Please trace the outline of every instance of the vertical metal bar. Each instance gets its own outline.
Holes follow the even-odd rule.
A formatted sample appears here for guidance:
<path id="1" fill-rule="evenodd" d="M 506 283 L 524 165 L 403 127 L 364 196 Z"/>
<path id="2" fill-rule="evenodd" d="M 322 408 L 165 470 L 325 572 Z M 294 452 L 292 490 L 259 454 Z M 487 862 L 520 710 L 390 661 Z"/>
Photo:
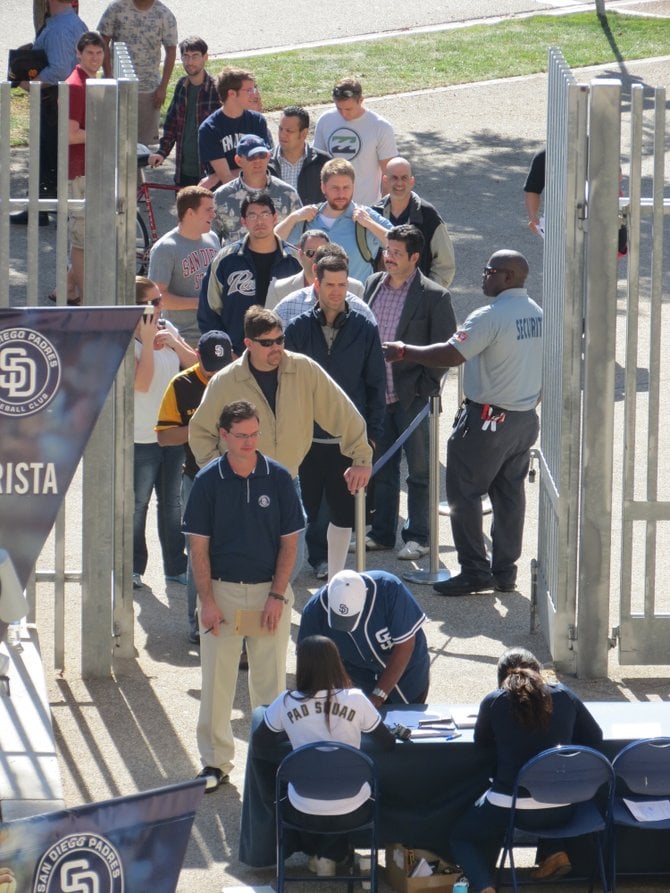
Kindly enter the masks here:
<path id="1" fill-rule="evenodd" d="M 58 146 L 57 191 L 58 195 L 57 208 L 56 261 L 56 289 L 59 305 L 65 305 L 67 297 L 68 241 L 67 215 L 68 209 L 68 171 L 69 149 L 68 140 L 69 120 L 69 88 L 67 84 L 61 82 L 58 87 L 59 116 L 58 121 Z"/>
<path id="2" fill-rule="evenodd" d="M 618 192 L 620 164 L 620 114 L 621 82 L 613 80 L 592 80 L 590 118 L 586 309 L 584 343 L 584 402 L 582 448 L 583 469 L 581 491 L 578 609 L 579 647 L 577 657 L 577 673 L 582 678 L 599 678 L 607 673 L 611 540 L 614 398 L 614 368 L 617 280 Z"/>
<path id="3" fill-rule="evenodd" d="M 0 270 L 9 272 L 9 233 L 10 189 L 10 87 L 8 82 L 0 83 Z M 1 275 L 0 280 L 0 307 L 9 307 L 9 275 Z"/>
<path id="4" fill-rule="evenodd" d="M 54 544 L 55 551 L 54 560 L 54 668 L 63 671 L 65 667 L 65 547 L 66 508 L 64 502 L 59 510 L 56 518 Z"/>
<path id="5" fill-rule="evenodd" d="M 28 206 L 27 247 L 27 273 L 26 302 L 27 306 L 37 306 L 39 263 L 38 224 L 40 134 L 41 123 L 40 118 L 41 90 L 39 82 L 33 80 L 30 85 L 30 126 L 29 176 L 28 183 Z"/>
<path id="6" fill-rule="evenodd" d="M 356 542 L 356 571 L 360 573 L 365 571 L 366 567 L 366 551 L 365 547 L 366 525 L 366 490 L 359 490 L 355 498 L 355 520 Z"/>
<path id="7" fill-rule="evenodd" d="M 114 527 L 114 507 L 113 492 L 114 428 L 113 397 L 108 397 L 89 442 L 84 458 L 82 622 L 82 675 L 87 676 L 104 676 L 110 674 L 113 624 L 112 607 L 113 550 L 100 548 L 101 543 L 113 543 Z M 116 240 L 113 236 L 116 230 L 116 151 L 117 85 L 112 80 L 90 80 L 86 84 L 86 118 L 87 122 L 85 256 L 84 290 L 89 304 L 99 305 L 114 294 L 116 270 Z"/>
<path id="8" fill-rule="evenodd" d="M 634 499 L 636 448 L 637 400 L 637 377 L 639 338 L 640 291 L 639 286 L 640 264 L 640 218 L 642 146 L 644 101 L 644 88 L 640 83 L 631 86 L 631 123 L 629 185 L 627 284 L 625 368 L 624 431 L 624 448 L 622 474 L 622 528 L 620 584 L 620 625 L 629 620 L 631 615 L 631 596 L 633 545 L 633 522 L 627 507 Z"/>

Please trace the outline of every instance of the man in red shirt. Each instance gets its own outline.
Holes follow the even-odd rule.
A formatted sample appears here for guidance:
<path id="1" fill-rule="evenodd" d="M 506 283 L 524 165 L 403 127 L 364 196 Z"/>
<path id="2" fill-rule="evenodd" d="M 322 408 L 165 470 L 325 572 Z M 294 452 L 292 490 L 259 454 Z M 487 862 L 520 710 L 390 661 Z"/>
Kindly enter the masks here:
<path id="1" fill-rule="evenodd" d="M 88 31 L 83 34 L 77 43 L 77 55 L 78 63 L 66 81 L 69 86 L 68 137 L 69 147 L 68 164 L 69 198 L 85 199 L 86 91 L 86 80 L 96 77 L 103 64 L 105 45 L 102 36 L 97 32 Z M 84 262 L 84 208 L 77 208 L 70 211 L 68 219 L 68 225 L 70 244 L 70 268 L 68 272 L 68 284 L 67 305 L 80 305 L 83 300 Z M 55 292 L 48 296 L 55 301 Z"/>

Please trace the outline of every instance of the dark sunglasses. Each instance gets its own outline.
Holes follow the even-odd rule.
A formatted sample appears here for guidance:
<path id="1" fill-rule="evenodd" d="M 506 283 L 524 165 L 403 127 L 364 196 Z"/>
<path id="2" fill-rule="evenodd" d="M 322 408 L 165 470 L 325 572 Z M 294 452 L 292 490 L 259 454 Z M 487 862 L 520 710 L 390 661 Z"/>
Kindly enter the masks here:
<path id="1" fill-rule="evenodd" d="M 341 87 L 335 87 L 332 92 L 333 99 L 340 99 L 357 98 L 361 96 L 360 92 L 351 88 Z"/>
<path id="2" fill-rule="evenodd" d="M 250 339 L 264 348 L 269 348 L 276 345 L 280 345 L 284 344 L 285 337 L 283 334 L 274 338 L 262 338 Z"/>

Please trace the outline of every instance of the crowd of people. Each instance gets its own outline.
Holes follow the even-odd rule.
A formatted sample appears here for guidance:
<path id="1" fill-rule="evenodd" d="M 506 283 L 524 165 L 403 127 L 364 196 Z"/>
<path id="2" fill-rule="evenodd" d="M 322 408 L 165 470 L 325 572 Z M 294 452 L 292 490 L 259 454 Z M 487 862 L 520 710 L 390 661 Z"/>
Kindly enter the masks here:
<path id="1" fill-rule="evenodd" d="M 242 647 L 246 642 L 251 706 L 271 704 L 265 717 L 268 734 L 287 730 L 292 744 L 339 735 L 331 703 L 366 705 L 343 739 L 359 745 L 361 732 L 380 728 L 378 709 L 386 703 L 424 703 L 430 690 L 423 608 L 395 575 L 378 571 L 360 575 L 345 568 L 351 546 L 356 492 L 368 488 L 367 551 L 395 549 L 399 530 L 401 452 L 407 461 L 407 509 L 397 559 L 416 560 L 429 553 L 427 418 L 371 479 L 372 460 L 386 452 L 439 389 L 448 368 L 464 365 L 464 399 L 447 446 L 447 493 L 461 573 L 433 587 L 440 597 L 514 591 L 524 523 L 524 481 L 538 427 L 536 408 L 541 394 L 542 311 L 525 290 L 528 262 L 514 249 L 497 250 L 485 264 L 482 285 L 485 303 L 458 328 L 448 289 L 456 269 L 448 228 L 436 208 L 418 193 L 410 161 L 399 156 L 392 124 L 365 106 L 361 81 L 345 76 L 332 89 L 333 107 L 318 117 L 310 144 L 310 115 L 300 104 L 284 107 L 275 142 L 261 106 L 255 75 L 228 65 L 215 76 L 208 72 L 207 43 L 196 35 L 178 41 L 176 18 L 161 0 L 112 0 L 94 32 L 86 29 L 68 0 L 47 0 L 50 16 L 38 40 L 62 64 L 42 70 L 44 116 L 53 122 L 52 86 L 66 77 L 70 86 L 70 196 L 85 197 L 85 82 L 102 68 L 109 77 L 114 43 L 125 42 L 139 80 L 138 141 L 150 147 L 149 165 L 160 166 L 174 152 L 177 224 L 153 245 L 147 276 L 136 279 L 136 303 L 145 307 L 135 331 L 135 420 L 133 585 L 140 589 L 149 558 L 145 536 L 147 508 L 155 491 L 164 576 L 169 583 L 186 586 L 189 641 L 201 647 L 202 687 L 197 738 L 207 792 L 224 785 L 234 762 L 234 741 L 230 721 Z M 548 722 L 556 696 L 541 679 L 538 667 L 523 654 L 501 681 L 501 703 L 520 696 L 506 678 L 528 666 L 529 686 L 543 692 L 535 719 L 512 710 L 504 721 L 543 731 L 532 739 L 540 746 L 572 740 L 575 721 Z M 326 583 L 303 608 L 299 634 L 297 690 L 284 692 L 294 580 L 303 563 L 305 544 L 315 576 Z M 481 891 L 492 888 L 487 870 L 473 855 L 470 827 L 499 829 L 480 809 L 455 830 L 451 844 Z M 83 303 L 83 220 L 73 212 L 67 303 Z M 53 145 L 42 152 L 40 193 L 55 193 Z M 185 73 L 177 82 L 159 135 L 159 120 L 178 50 Z M 481 499 L 487 493 L 494 507 L 490 556 L 484 542 Z M 297 706 L 320 717 L 295 735 L 286 715 Z M 310 850 L 320 874 L 332 873 L 339 850 Z M 481 713 L 477 736 L 496 739 L 495 712 L 487 707 L 486 727 Z M 493 783 L 507 794 L 511 775 Z"/>

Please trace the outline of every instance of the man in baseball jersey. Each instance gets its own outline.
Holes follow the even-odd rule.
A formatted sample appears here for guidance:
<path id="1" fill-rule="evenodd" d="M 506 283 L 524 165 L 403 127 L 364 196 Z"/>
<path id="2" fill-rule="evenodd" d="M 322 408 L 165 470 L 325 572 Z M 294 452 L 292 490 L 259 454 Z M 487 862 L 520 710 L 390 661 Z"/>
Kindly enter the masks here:
<path id="1" fill-rule="evenodd" d="M 385 703 L 425 703 L 429 682 L 429 661 L 425 634 L 421 628 L 427 618 L 411 593 L 398 577 L 383 571 L 372 571 L 362 574 L 349 570 L 343 570 L 333 576 L 329 584 L 318 591 L 304 606 L 297 641 L 311 635 L 325 635 L 335 642 L 352 681 L 366 693 L 374 705 L 378 707 Z"/>

